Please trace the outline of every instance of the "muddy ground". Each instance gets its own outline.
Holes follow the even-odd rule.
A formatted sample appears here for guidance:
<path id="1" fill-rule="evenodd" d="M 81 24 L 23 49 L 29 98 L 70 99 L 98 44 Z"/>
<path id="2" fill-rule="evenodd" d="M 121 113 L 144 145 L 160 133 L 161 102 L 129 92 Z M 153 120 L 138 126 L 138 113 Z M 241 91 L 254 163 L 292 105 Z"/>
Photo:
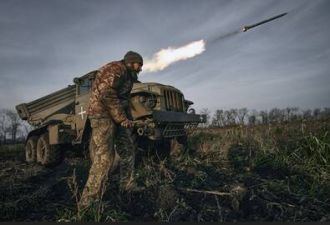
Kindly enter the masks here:
<path id="1" fill-rule="evenodd" d="M 246 162 L 242 163 L 242 158 L 230 157 L 230 153 L 220 161 L 212 162 L 212 157 L 207 158 L 195 150 L 173 163 L 148 159 L 143 163 L 139 172 L 139 181 L 147 187 L 146 191 L 129 196 L 119 196 L 117 183 L 118 171 L 109 179 L 107 191 L 104 197 L 104 204 L 101 210 L 91 216 L 78 216 L 76 202 L 79 197 L 88 175 L 89 161 L 80 155 L 68 152 L 64 161 L 58 166 L 54 168 L 44 168 L 43 166 L 25 163 L 24 146 L 15 146 L 17 147 L 1 151 L 0 164 L 0 221 L 153 221 L 330 221 L 330 199 L 311 199 L 293 190 L 287 190 L 285 185 L 291 179 L 280 171 L 269 171 L 253 168 Z M 241 151 L 240 146 L 233 146 L 233 152 Z"/>

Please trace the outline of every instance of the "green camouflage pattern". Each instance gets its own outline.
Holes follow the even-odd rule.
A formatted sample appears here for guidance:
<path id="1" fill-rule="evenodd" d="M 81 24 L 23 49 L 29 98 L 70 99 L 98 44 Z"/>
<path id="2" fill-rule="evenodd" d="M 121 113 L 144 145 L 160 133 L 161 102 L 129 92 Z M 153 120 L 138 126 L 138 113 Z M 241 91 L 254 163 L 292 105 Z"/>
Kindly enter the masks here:
<path id="1" fill-rule="evenodd" d="M 135 186 L 135 175 L 136 155 L 137 145 L 131 128 L 118 127 L 118 131 L 116 141 L 116 149 L 121 158 L 120 163 L 120 178 L 119 182 L 120 186 L 120 190 L 121 192 L 128 191 Z"/>
<path id="2" fill-rule="evenodd" d="M 116 124 L 112 119 L 108 118 L 109 119 L 103 118 L 105 119 L 91 119 L 92 132 L 90 149 L 93 153 L 92 165 L 90 169 L 88 178 L 80 200 L 80 206 L 87 206 L 91 204 L 96 202 L 100 202 L 104 193 L 106 189 L 106 182 L 108 178 L 108 173 L 112 166 L 114 166 L 115 150 L 114 146 L 116 129 Z"/>
<path id="3" fill-rule="evenodd" d="M 120 178 L 119 183 L 121 192 L 128 191 L 135 186 L 135 181 L 134 176 L 135 172 L 136 146 L 135 139 L 133 136 L 133 132 L 127 128 L 117 126 L 112 119 L 101 118 L 103 119 L 91 119 L 92 135 L 90 145 L 90 151 L 92 151 L 92 165 L 89 172 L 89 176 L 80 201 L 80 207 L 92 205 L 90 204 L 100 202 L 106 189 L 106 183 L 109 171 L 114 171 L 114 167 L 116 166 L 115 157 L 115 152 L 119 153 L 120 159 Z"/>
<path id="4" fill-rule="evenodd" d="M 125 110 L 129 107 L 130 95 L 133 85 L 137 80 L 137 76 L 132 76 L 126 67 L 123 61 L 115 61 L 104 66 L 99 69 L 94 82 L 91 94 L 88 112 L 88 115 L 93 117 L 108 118 L 112 118 L 117 124 L 127 119 L 127 115 L 125 114 Z"/>

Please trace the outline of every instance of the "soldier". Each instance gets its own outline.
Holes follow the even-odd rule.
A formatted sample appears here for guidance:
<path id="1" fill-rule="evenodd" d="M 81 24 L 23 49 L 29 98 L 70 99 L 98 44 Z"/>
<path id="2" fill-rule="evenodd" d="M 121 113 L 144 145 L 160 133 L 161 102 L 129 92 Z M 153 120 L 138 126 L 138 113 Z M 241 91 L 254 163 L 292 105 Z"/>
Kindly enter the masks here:
<path id="1" fill-rule="evenodd" d="M 135 82 L 139 82 L 137 75 L 142 70 L 143 62 L 141 55 L 132 51 L 128 51 L 123 60 L 112 62 L 100 68 L 94 82 L 91 94 L 88 115 L 91 123 L 92 131 L 90 150 L 93 157 L 88 179 L 79 203 L 79 207 L 85 207 L 101 201 L 106 188 L 105 184 L 107 180 L 109 171 L 114 169 L 115 165 L 115 142 L 118 137 L 116 149 L 120 157 L 120 190 L 129 192 L 139 188 L 136 184 L 134 179 L 135 151 L 134 144 L 130 132 L 122 132 L 129 129 L 134 125 L 130 113 L 130 93 Z"/>

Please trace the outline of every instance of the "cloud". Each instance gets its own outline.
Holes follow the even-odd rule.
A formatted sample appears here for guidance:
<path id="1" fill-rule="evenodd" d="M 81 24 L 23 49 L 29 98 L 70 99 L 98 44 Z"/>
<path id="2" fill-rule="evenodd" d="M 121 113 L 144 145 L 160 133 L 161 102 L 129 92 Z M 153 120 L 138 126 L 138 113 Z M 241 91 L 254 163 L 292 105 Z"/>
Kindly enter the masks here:
<path id="1" fill-rule="evenodd" d="M 330 68 L 329 40 L 330 32 L 328 28 L 330 2 L 326 0 L 311 1 L 307 0 L 260 0 L 238 1 L 216 0 L 202 1 L 198 0 L 166 1 L 156 0 L 116 1 L 60 0 L 54 1 L 32 0 L 1 0 L 0 5 L 0 100 L 1 107 L 8 107 L 43 96 L 71 84 L 74 77 L 81 76 L 111 61 L 120 60 L 128 50 L 140 52 L 147 59 L 141 75 L 141 81 L 170 84 L 178 88 L 199 107 L 232 107 L 251 106 L 262 108 L 283 102 L 288 105 L 314 105 L 325 106 L 325 86 L 329 84 L 329 79 L 318 74 L 327 74 Z M 248 25 L 290 10 L 288 15 L 279 20 L 238 35 L 226 36 L 228 32 L 235 31 L 243 26 Z M 182 51 L 195 42 L 191 51 Z M 300 97 L 297 90 L 304 90 Z M 205 40 L 204 47 L 199 40 Z M 212 44 L 210 40 L 218 40 Z"/>

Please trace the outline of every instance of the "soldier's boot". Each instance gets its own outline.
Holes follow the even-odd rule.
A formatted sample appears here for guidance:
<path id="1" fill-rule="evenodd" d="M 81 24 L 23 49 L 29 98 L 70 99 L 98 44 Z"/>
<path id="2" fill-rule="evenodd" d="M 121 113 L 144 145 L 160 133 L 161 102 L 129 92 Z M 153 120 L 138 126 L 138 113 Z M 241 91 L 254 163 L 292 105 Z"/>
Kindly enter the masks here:
<path id="1" fill-rule="evenodd" d="M 100 202 L 96 200 L 92 200 L 88 198 L 84 198 L 80 200 L 77 205 L 78 209 L 78 211 L 86 211 L 95 209 L 99 208 L 100 204 L 101 204 Z"/>
<path id="2" fill-rule="evenodd" d="M 136 157 L 137 143 L 135 139 L 135 136 L 132 129 L 124 128 L 119 129 L 118 137 L 116 141 L 116 147 L 121 159 L 120 162 L 120 191 L 122 194 L 135 193 L 144 191 L 145 187 L 137 185 L 135 178 L 135 171 Z"/>
<path id="3" fill-rule="evenodd" d="M 139 186 L 136 182 L 134 178 L 133 174 L 131 174 L 128 179 L 129 180 L 121 180 L 120 183 L 120 189 L 121 193 L 126 194 L 140 193 L 146 190 L 147 189 L 143 186 Z"/>

